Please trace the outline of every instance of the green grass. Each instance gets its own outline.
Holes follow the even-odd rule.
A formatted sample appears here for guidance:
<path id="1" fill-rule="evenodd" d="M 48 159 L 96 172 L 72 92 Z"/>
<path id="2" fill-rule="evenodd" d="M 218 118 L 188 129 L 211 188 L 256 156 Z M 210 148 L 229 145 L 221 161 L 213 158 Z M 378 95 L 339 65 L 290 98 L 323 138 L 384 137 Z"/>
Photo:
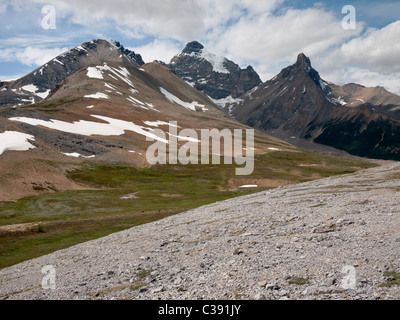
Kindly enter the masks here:
<path id="1" fill-rule="evenodd" d="M 263 188 L 236 190 L 230 190 L 229 183 L 230 178 L 257 178 L 287 180 L 291 183 L 295 183 L 312 180 L 316 177 L 322 177 L 353 172 L 359 169 L 374 166 L 367 163 L 332 157 L 310 152 L 285 152 L 281 151 L 256 156 L 254 173 L 250 176 L 240 177 L 235 176 L 236 165 L 169 165 L 138 169 L 126 163 L 109 164 L 95 163 L 85 163 L 76 169 L 66 173 L 67 177 L 76 182 L 87 186 L 89 190 L 70 191 L 60 192 L 48 189 L 46 194 L 24 198 L 14 202 L 0 202 L 0 226 L 29 223 L 40 223 L 39 227 L 29 232 L 4 234 L 0 233 L 0 268 L 8 266 L 86 241 L 139 225 L 153 221 L 203 205 L 263 190 Z M 134 194 L 135 198 L 126 200 L 120 199 L 124 195 Z M 305 163 L 314 165 L 308 167 L 298 166 Z M 49 182 L 42 186 L 47 188 L 53 185 Z"/>
<path id="2" fill-rule="evenodd" d="M 400 286 L 400 273 L 399 273 L 392 271 L 386 271 L 385 273 L 384 271 L 384 276 L 388 278 L 394 278 L 391 280 L 389 280 L 379 286 L 382 287 L 387 287 L 396 286 Z"/>
<path id="3" fill-rule="evenodd" d="M 309 279 L 308 278 L 296 277 L 291 279 L 287 282 L 290 284 L 299 285 L 304 285 L 309 283 Z"/>

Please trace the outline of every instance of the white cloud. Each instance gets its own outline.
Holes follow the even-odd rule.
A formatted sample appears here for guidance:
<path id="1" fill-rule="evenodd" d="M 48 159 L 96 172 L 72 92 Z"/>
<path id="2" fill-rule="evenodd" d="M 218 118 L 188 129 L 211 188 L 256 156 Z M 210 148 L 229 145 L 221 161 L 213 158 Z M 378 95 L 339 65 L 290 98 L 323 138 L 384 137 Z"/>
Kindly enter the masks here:
<path id="1" fill-rule="evenodd" d="M 247 0 L 162 0 L 152 0 L 148 1 L 136 0 L 116 0 L 112 1 L 106 0 L 87 1 L 73 0 L 53 0 L 51 4 L 57 8 L 57 15 L 64 17 L 70 15 L 71 22 L 92 27 L 94 23 L 102 23 L 106 20 L 111 21 L 119 26 L 126 34 L 130 34 L 136 38 L 140 29 L 140 35 L 151 35 L 183 41 L 198 39 L 207 31 L 217 26 L 239 18 L 244 15 L 251 16 L 257 14 L 268 13 L 284 0 L 265 0 L 261 1 Z M 37 3 L 47 4 L 48 0 L 33 0 Z"/>
<path id="2" fill-rule="evenodd" d="M 122 34 L 129 38 L 137 39 L 141 39 L 145 38 L 145 35 L 142 28 L 139 26 L 132 27 L 130 28 L 117 26 L 117 30 Z"/>
<path id="3" fill-rule="evenodd" d="M 343 30 L 341 21 L 334 13 L 317 6 L 304 10 L 288 9 L 284 10 L 279 14 L 261 11 L 255 14 L 244 16 L 227 28 L 218 28 L 208 35 L 206 45 L 209 50 L 228 57 L 243 67 L 250 63 L 259 74 L 263 81 L 269 80 L 284 67 L 295 62 L 298 54 L 302 52 L 312 58 L 327 54 L 331 49 L 340 45 L 345 41 L 361 33 L 364 25 L 360 23 L 357 30 Z"/>
<path id="4" fill-rule="evenodd" d="M 353 82 L 369 86 L 382 86 L 396 94 L 400 94 L 400 44 L 395 40 L 400 38 L 400 19 L 381 29 L 369 29 L 362 35 L 346 42 L 329 52 L 315 59 L 315 65 L 325 79 L 338 84 L 343 84 Z"/>
<path id="5" fill-rule="evenodd" d="M 128 48 L 140 54 L 145 62 L 151 62 L 155 60 L 160 60 L 168 63 L 181 49 L 179 45 L 176 42 L 168 40 L 154 40 L 154 41 L 141 47 Z"/>
<path id="6" fill-rule="evenodd" d="M 298 53 L 303 52 L 311 56 L 320 54 L 329 48 L 361 32 L 361 29 L 353 31 L 344 30 L 341 25 L 341 21 L 336 18 L 333 13 L 318 9 L 313 8 L 304 10 L 287 10 L 284 14 L 276 16 L 270 15 L 260 15 L 253 19 L 243 19 L 236 24 L 232 26 L 224 33 L 224 37 L 221 40 L 215 39 L 216 47 L 225 48 L 228 52 L 237 56 L 243 59 L 248 59 L 260 61 L 277 61 L 292 60 L 296 57 Z"/>
<path id="7" fill-rule="evenodd" d="M 400 39 L 400 20 L 398 20 L 381 29 L 371 29 L 366 32 L 365 35 L 356 38 L 342 45 L 339 50 L 334 51 L 330 57 L 342 65 L 347 64 L 356 65 L 360 67 L 369 69 L 369 70 L 385 74 L 390 74 L 394 72 L 400 72 L 400 43 L 396 40 Z"/>
<path id="8" fill-rule="evenodd" d="M 121 27 L 128 27 L 134 30 L 139 26 L 147 34 L 173 38 L 181 40 L 186 40 L 190 38 L 197 37 L 204 27 L 202 18 L 206 13 L 202 1 L 160 0 L 143 1 L 139 0 L 116 0 L 112 1 L 106 0 L 87 1 L 75 0 L 53 0 L 52 3 L 57 9 L 57 14 L 64 16 L 71 14 L 71 22 L 92 27 L 94 23 L 102 23 L 107 20 L 111 21 Z M 38 3 L 45 4 L 48 0 L 34 0 Z"/>
<path id="9" fill-rule="evenodd" d="M 338 67 L 340 68 L 331 69 L 326 72 L 320 72 L 324 79 L 339 85 L 343 85 L 349 83 L 356 83 L 361 84 L 367 87 L 371 87 L 382 86 L 387 90 L 400 96 L 400 85 L 399 81 L 400 77 L 400 72 L 395 72 L 391 74 L 383 74 L 366 69 L 362 68 L 352 67 Z"/>
<path id="10" fill-rule="evenodd" d="M 8 81 L 15 80 L 20 78 L 25 75 L 18 74 L 20 75 L 0 75 L 0 81 Z"/>
<path id="11" fill-rule="evenodd" d="M 7 10 L 7 4 L 0 4 L 0 15 L 4 14 Z"/>
<path id="12" fill-rule="evenodd" d="M 244 67 L 251 63 L 264 81 L 270 79 L 283 68 L 295 62 L 298 53 L 303 52 L 311 58 L 314 67 L 329 81 L 348 82 L 353 81 L 368 85 L 382 85 L 399 93 L 400 85 L 396 85 L 396 78 L 400 72 L 400 45 L 396 42 L 400 37 L 400 20 L 381 29 L 366 29 L 364 23 L 359 21 L 357 30 L 343 30 L 341 22 L 341 12 L 328 11 L 323 3 L 317 3 L 311 8 L 300 10 L 289 6 L 290 2 L 282 0 L 149 0 L 90 0 L 86 1 L 74 0 L 52 0 L 51 4 L 57 8 L 57 18 L 62 21 L 67 29 L 75 23 L 92 36 L 96 33 L 101 32 L 107 35 L 116 30 L 130 39 L 140 39 L 143 45 L 137 46 L 130 45 L 134 51 L 142 55 L 145 61 L 161 60 L 167 62 L 182 49 L 186 42 L 196 40 L 202 42 L 210 52 L 226 56 Z M 26 64 L 41 64 L 65 50 L 66 37 L 55 42 L 50 38 L 27 35 L 14 39 L 2 39 L 0 46 L 0 61 L 9 61 L 17 59 Z M 49 4 L 48 0 L 14 0 L 7 2 L 20 12 L 24 8 Z M 390 1 L 381 1 L 374 13 L 380 16 L 396 9 Z M 0 13 L 6 11 L 6 5 L 0 3 Z M 69 34 L 68 44 L 78 36 Z M 359 11 L 365 11 L 366 6 L 360 6 Z M 78 38 L 85 37 L 82 32 Z"/>
<path id="13" fill-rule="evenodd" d="M 0 62 L 4 62 L 17 61 L 25 65 L 34 66 L 39 66 L 49 61 L 69 49 L 64 45 L 71 40 L 71 34 L 66 34 L 61 37 L 54 38 L 50 36 L 37 34 L 37 35 L 31 34 L 33 35 L 22 35 L 15 37 L 1 39 L 0 46 Z"/>
<path id="14" fill-rule="evenodd" d="M 0 61 L 6 62 L 9 61 L 18 61 L 23 64 L 27 65 L 31 65 L 35 66 L 42 65 L 51 60 L 60 54 L 68 50 L 67 48 L 46 48 L 29 46 L 24 48 L 16 48 L 0 49 Z"/>

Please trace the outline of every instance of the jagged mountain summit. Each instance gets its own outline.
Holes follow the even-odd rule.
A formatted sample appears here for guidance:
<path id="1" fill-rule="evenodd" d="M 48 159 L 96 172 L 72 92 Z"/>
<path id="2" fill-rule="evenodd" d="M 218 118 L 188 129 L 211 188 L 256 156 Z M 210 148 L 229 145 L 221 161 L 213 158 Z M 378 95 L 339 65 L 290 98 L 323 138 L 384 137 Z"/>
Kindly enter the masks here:
<path id="1" fill-rule="evenodd" d="M 217 103 L 222 103 L 231 99 L 235 99 L 257 86 L 261 83 L 261 79 L 250 65 L 245 69 L 241 69 L 237 64 L 226 58 L 215 55 L 207 51 L 201 43 L 194 41 L 187 44 L 181 53 L 174 57 L 167 66 L 177 75 L 198 90 L 203 92 L 213 99 Z"/>
<path id="2" fill-rule="evenodd" d="M 354 155 L 381 159 L 400 160 L 400 97 L 380 88 L 367 88 L 357 84 L 350 84 L 343 86 L 338 86 L 322 79 L 317 71 L 312 67 L 310 59 L 302 53 L 298 55 L 296 63 L 284 69 L 275 77 L 243 95 L 235 103 L 227 104 L 225 109 L 233 115 L 239 121 L 297 145 L 302 145 L 305 140 L 322 144 L 346 151 Z"/>
<path id="3" fill-rule="evenodd" d="M 21 78 L 10 82 L 0 82 L 0 106 L 17 106 L 33 104 L 47 98 L 53 88 L 67 78 L 83 68 L 95 64 L 99 64 L 105 61 L 122 62 L 135 67 L 139 67 L 145 63 L 139 54 L 124 48 L 119 42 L 98 39 L 86 42 L 58 56 L 47 63 Z"/>
<path id="4" fill-rule="evenodd" d="M 281 135 L 286 138 L 295 137 L 299 137 L 304 138 L 309 134 L 309 130 L 312 123 L 318 123 L 326 121 L 334 110 L 334 104 L 331 98 L 331 91 L 326 82 L 320 78 L 319 74 L 311 65 L 310 59 L 303 54 L 300 53 L 295 64 L 284 69 L 275 77 L 261 85 L 255 90 L 247 93 L 239 99 L 239 103 L 228 106 L 232 109 L 231 113 L 240 121 L 259 129 Z"/>

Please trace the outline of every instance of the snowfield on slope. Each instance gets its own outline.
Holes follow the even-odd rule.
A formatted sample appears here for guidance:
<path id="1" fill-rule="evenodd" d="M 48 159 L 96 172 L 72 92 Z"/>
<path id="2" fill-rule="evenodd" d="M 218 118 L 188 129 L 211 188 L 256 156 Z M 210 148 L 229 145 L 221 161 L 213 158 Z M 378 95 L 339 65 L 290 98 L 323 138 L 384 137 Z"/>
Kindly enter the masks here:
<path id="1" fill-rule="evenodd" d="M 163 88 L 161 86 L 159 89 L 166 98 L 172 102 L 177 104 L 187 109 L 192 111 L 196 111 L 196 107 L 201 108 L 203 112 L 208 110 L 204 105 L 200 104 L 196 101 L 190 102 L 192 103 L 182 101 L 182 100 L 166 90 L 166 89 Z"/>
<path id="2" fill-rule="evenodd" d="M 9 150 L 18 151 L 27 151 L 27 150 L 35 148 L 32 144 L 27 141 L 30 140 L 35 140 L 35 137 L 31 135 L 22 133 L 21 132 L 11 131 L 5 131 L 4 133 L 0 133 L 0 155 L 2 155 L 5 151 Z"/>
<path id="3" fill-rule="evenodd" d="M 36 126 L 41 126 L 65 132 L 87 136 L 97 135 L 102 136 L 117 136 L 125 134 L 125 131 L 131 131 L 152 139 L 167 143 L 169 142 L 150 132 L 154 129 L 137 125 L 132 122 L 96 115 L 90 115 L 93 117 L 108 123 L 95 122 L 82 120 L 73 123 L 57 120 L 49 120 L 49 121 L 32 118 L 20 117 L 9 118 L 9 120 L 25 123 Z"/>

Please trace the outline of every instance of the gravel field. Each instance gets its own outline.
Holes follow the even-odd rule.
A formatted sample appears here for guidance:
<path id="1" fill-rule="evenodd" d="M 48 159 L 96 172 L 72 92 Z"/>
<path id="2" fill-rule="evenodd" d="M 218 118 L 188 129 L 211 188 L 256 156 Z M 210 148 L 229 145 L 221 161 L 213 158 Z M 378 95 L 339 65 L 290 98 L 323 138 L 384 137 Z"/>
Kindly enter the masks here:
<path id="1" fill-rule="evenodd" d="M 0 299 L 72 299 L 172 299 L 176 300 L 199 299 L 302 299 L 359 299 L 363 300 L 382 299 L 400 299 L 400 164 L 390 164 L 351 174 L 270 190 L 205 206 L 149 224 L 143 225 L 69 248 L 7 268 L 0 270 Z"/>

